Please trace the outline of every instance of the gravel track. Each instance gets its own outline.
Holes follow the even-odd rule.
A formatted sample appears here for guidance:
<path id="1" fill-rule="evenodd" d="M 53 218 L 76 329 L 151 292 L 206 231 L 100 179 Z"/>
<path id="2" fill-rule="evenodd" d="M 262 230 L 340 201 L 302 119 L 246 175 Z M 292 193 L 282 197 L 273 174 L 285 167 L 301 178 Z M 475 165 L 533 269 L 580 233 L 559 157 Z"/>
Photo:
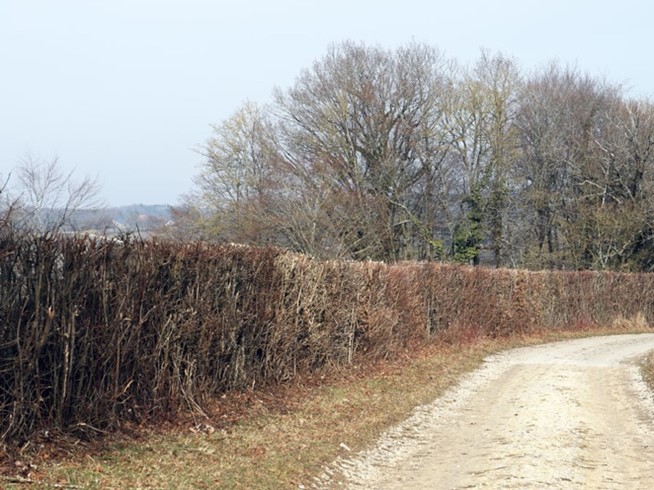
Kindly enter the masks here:
<path id="1" fill-rule="evenodd" d="M 654 401 L 641 379 L 636 361 L 654 347 L 654 334 L 643 334 L 587 338 L 513 350 L 488 357 L 482 368 L 470 374 L 459 385 L 431 404 L 418 407 L 410 418 L 384 434 L 373 448 L 351 458 L 337 460 L 316 483 L 317 488 L 343 487 L 337 481 L 347 481 L 346 488 L 359 489 L 575 488 L 613 489 L 654 488 Z"/>

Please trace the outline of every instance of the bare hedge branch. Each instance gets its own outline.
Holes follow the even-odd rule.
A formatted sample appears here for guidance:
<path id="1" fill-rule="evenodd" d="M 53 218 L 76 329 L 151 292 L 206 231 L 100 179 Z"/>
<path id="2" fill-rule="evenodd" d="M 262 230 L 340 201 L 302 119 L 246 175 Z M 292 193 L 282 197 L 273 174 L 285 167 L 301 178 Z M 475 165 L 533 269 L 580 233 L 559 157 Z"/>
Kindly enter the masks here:
<path id="1" fill-rule="evenodd" d="M 73 430 L 81 424 L 104 432 L 127 420 L 145 421 L 187 410 L 201 411 L 211 397 L 226 391 L 283 382 L 302 373 L 396 355 L 403 348 L 472 335 L 508 335 L 540 328 L 566 328 L 609 324 L 619 318 L 643 317 L 651 323 L 654 276 L 645 274 L 499 270 L 416 262 L 388 265 L 378 262 L 322 261 L 272 248 L 54 236 L 50 235 L 21 235 L 9 230 L 0 234 L 0 434 L 3 444 L 19 443 L 37 430 L 58 428 Z"/>

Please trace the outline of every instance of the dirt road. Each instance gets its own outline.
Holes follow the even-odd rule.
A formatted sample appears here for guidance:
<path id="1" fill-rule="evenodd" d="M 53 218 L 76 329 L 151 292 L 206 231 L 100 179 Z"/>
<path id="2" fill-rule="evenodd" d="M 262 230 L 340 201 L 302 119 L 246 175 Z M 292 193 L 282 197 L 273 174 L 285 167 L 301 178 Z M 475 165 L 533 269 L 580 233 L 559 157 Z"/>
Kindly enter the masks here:
<path id="1" fill-rule="evenodd" d="M 641 379 L 635 360 L 654 348 L 654 334 L 589 338 L 515 350 L 490 357 L 481 369 L 473 373 L 460 385 L 432 404 L 418 408 L 412 417 L 383 436 L 376 447 L 351 459 L 338 461 L 329 471 L 346 477 L 350 488 L 383 489 L 542 488 L 566 488 L 621 489 L 654 488 L 654 404 Z M 326 486 L 331 486 L 329 477 L 325 475 Z"/>

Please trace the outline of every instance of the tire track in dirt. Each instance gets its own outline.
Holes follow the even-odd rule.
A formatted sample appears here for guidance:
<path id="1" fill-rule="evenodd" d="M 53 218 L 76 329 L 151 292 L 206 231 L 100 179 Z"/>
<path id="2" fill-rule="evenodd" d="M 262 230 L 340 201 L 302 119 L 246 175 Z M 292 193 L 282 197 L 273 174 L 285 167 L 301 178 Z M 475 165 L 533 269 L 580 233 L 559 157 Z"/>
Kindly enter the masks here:
<path id="1" fill-rule="evenodd" d="M 375 447 L 352 458 L 337 460 L 315 485 L 324 488 L 337 486 L 335 482 L 345 479 L 347 488 L 385 489 L 542 488 L 581 488 L 618 489 L 651 488 L 654 481 L 654 403 L 639 374 L 636 360 L 654 348 L 654 333 L 589 338 L 512 350 L 489 357 L 482 368 L 469 375 L 462 383 L 431 404 L 417 408 L 411 417 L 383 435 Z"/>

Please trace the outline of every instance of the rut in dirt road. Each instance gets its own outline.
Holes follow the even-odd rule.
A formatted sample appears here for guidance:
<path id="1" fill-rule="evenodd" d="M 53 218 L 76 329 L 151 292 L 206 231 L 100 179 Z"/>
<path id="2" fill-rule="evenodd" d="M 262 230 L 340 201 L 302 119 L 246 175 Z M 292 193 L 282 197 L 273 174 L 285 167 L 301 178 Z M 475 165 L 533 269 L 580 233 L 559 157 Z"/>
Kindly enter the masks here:
<path id="1" fill-rule="evenodd" d="M 654 333 L 590 338 L 519 349 L 489 357 L 481 369 L 473 373 L 457 387 L 432 404 L 418 408 L 412 417 L 383 436 L 376 447 L 352 459 L 338 461 L 326 472 L 318 486 L 332 487 L 335 474 L 347 481 L 349 488 L 384 489 L 535 488 L 567 488 L 619 489 L 654 488 L 654 404 L 640 377 L 635 361 L 654 348 Z"/>

